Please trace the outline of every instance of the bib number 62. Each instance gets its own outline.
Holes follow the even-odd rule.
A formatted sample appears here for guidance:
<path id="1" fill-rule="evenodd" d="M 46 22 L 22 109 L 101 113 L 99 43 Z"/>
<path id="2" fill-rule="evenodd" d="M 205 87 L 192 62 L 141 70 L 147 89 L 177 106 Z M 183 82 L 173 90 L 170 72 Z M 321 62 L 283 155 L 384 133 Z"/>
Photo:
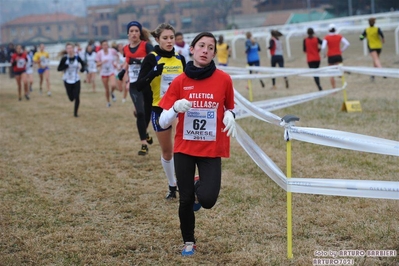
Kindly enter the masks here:
<path id="1" fill-rule="evenodd" d="M 193 129 L 196 130 L 206 130 L 205 125 L 206 127 L 206 120 L 204 120 L 194 119 L 193 122 Z"/>

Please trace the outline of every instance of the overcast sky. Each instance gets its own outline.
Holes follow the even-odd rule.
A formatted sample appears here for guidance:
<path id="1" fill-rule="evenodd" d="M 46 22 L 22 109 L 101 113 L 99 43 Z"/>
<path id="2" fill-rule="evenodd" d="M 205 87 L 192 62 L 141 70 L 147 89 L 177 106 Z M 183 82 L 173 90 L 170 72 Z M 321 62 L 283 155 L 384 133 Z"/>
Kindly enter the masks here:
<path id="1" fill-rule="evenodd" d="M 14 19 L 20 17 L 28 15 L 36 14 L 40 14 L 55 13 L 56 11 L 68 13 L 79 16 L 85 16 L 85 6 L 96 5 L 110 4 L 114 4 L 119 3 L 119 0 L 0 0 L 0 24 Z"/>

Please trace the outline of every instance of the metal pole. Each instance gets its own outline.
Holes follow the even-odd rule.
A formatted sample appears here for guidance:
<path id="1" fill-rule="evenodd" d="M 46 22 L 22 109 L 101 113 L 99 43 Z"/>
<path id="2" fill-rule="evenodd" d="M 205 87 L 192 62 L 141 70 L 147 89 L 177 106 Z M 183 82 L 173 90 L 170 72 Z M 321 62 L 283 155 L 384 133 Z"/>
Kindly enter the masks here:
<path id="1" fill-rule="evenodd" d="M 348 10 L 349 16 L 352 16 L 353 13 L 352 8 L 352 0 L 348 0 Z"/>
<path id="2" fill-rule="evenodd" d="M 371 13 L 374 14 L 375 12 L 375 0 L 371 0 Z"/>

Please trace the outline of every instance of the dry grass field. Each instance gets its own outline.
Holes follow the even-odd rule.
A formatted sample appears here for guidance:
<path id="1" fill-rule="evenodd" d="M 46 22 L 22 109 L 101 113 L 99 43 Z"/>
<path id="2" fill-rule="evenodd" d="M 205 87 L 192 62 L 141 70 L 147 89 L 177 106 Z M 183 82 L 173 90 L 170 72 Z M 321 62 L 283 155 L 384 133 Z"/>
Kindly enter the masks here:
<path id="1" fill-rule="evenodd" d="M 107 109 L 102 87 L 98 78 L 96 94 L 82 82 L 81 105 L 78 118 L 73 117 L 73 104 L 68 101 L 59 73 L 52 69 L 51 76 L 53 94 L 51 98 L 38 94 L 38 78 L 36 74 L 31 100 L 18 102 L 15 81 L 2 74 L 0 79 L 0 265 L 311 265 L 315 251 L 364 250 L 399 250 L 399 201 L 389 200 L 298 194 L 293 194 L 293 260 L 286 259 L 286 193 L 265 175 L 233 138 L 231 158 L 223 160 L 222 188 L 218 202 L 212 210 L 201 209 L 196 215 L 197 254 L 187 259 L 180 255 L 182 244 L 177 213 L 178 201 L 166 202 L 167 182 L 160 163 L 160 148 L 156 139 L 147 157 L 138 157 L 137 152 L 140 146 L 131 101 L 121 104 L 121 94 L 117 93 L 118 101 Z M 294 114 L 300 117 L 299 126 L 327 128 L 374 136 L 399 141 L 399 80 L 378 78 L 371 83 L 369 77 L 352 73 L 347 76 L 349 100 L 360 100 L 363 112 L 347 113 L 340 111 L 343 98 L 341 92 L 329 97 L 273 112 L 278 115 Z M 398 157 L 364 153 L 320 146 L 293 141 L 293 177 L 335 178 L 398 181 Z M 285 173 L 285 146 L 282 129 L 250 117 L 237 121 Z M 317 91 L 312 78 L 290 77 L 290 87 L 287 91 L 283 86 L 283 79 L 277 79 L 278 90 L 270 91 L 271 81 L 265 80 L 266 88 L 262 89 L 258 81 L 254 81 L 254 100 L 261 100 Z M 344 54 L 344 63 L 349 66 L 371 66 L 371 58 L 362 56 L 362 46 L 357 33 L 346 36 L 352 44 Z M 399 57 L 394 54 L 394 32 L 387 32 L 386 43 L 381 56 L 384 67 L 399 68 Z M 343 257 L 354 259 L 355 265 L 399 265 L 399 257 Z M 307 67 L 300 38 L 296 38 L 291 45 L 294 58 L 286 59 L 286 67 Z M 233 66 L 245 66 L 242 48 L 238 53 L 241 57 L 229 63 Z M 246 97 L 245 81 L 235 82 L 236 88 Z M 328 78 L 321 78 L 323 89 L 330 89 Z M 262 46 L 264 58 L 260 64 L 270 66 L 265 54 L 266 49 Z"/>

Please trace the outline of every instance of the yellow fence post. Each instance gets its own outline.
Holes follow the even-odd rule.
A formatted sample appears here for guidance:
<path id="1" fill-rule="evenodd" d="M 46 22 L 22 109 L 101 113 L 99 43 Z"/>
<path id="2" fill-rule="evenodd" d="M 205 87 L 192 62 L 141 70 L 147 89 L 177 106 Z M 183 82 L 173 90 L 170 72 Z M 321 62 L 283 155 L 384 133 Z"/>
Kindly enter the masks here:
<path id="1" fill-rule="evenodd" d="M 360 101 L 348 101 L 347 92 L 346 88 L 347 84 L 345 80 L 345 77 L 343 72 L 341 78 L 342 82 L 343 92 L 344 101 L 341 108 L 341 111 L 352 112 L 360 112 L 362 111 Z"/>
<path id="2" fill-rule="evenodd" d="M 282 118 L 283 123 L 284 121 L 285 130 L 286 150 L 287 154 L 286 161 L 286 173 L 287 179 L 291 179 L 292 170 L 291 166 L 292 166 L 291 142 L 288 130 L 291 125 L 294 125 L 294 121 L 299 121 L 298 117 L 291 115 L 287 115 Z M 287 188 L 287 259 L 293 259 L 292 244 L 292 193 Z"/>
<path id="3" fill-rule="evenodd" d="M 251 101 L 252 103 L 253 99 L 253 95 L 252 84 L 252 80 L 248 79 L 248 83 L 247 84 L 249 96 L 249 101 Z"/>

